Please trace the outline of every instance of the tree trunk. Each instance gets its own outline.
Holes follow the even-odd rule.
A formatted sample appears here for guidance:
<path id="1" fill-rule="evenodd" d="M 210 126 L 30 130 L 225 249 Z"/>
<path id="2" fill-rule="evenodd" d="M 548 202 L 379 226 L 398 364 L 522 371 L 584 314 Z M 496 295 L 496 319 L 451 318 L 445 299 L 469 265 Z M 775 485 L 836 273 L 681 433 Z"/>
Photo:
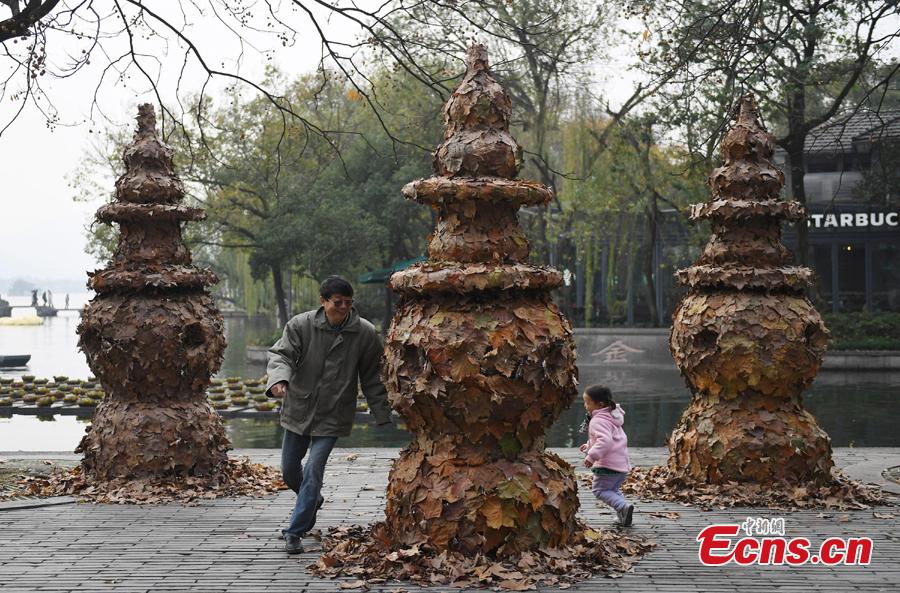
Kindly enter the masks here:
<path id="1" fill-rule="evenodd" d="M 384 297 L 384 318 L 382 324 L 382 333 L 386 333 L 386 329 L 389 327 L 393 314 L 393 293 L 388 282 L 384 287 L 385 296 Z"/>
<path id="2" fill-rule="evenodd" d="M 806 207 L 807 202 L 805 192 L 805 166 L 804 149 L 805 139 L 801 137 L 791 139 L 788 145 L 788 157 L 791 176 L 791 198 Z M 795 254 L 795 259 L 798 265 L 807 266 L 809 259 L 808 223 L 806 217 L 795 222 L 795 228 L 797 235 L 797 246 Z"/>
<path id="3" fill-rule="evenodd" d="M 595 266 L 594 243 L 593 237 L 589 237 L 584 252 L 584 326 L 588 328 L 593 327 L 594 323 L 594 271 Z"/>
<path id="4" fill-rule="evenodd" d="M 655 195 L 650 200 L 650 205 L 648 206 L 646 218 L 646 230 L 648 239 L 645 243 L 647 250 L 643 262 L 643 268 L 645 280 L 645 290 L 651 319 L 652 327 L 659 327 L 659 316 L 656 304 L 655 273 L 655 255 L 657 235 L 657 207 Z"/>
<path id="5" fill-rule="evenodd" d="M 788 99 L 788 134 L 783 144 L 788 156 L 790 172 L 790 181 L 791 199 L 798 202 L 805 208 L 807 204 L 804 181 L 805 177 L 805 139 L 807 134 L 806 129 L 806 100 L 804 87 L 800 84 L 790 95 Z M 805 217 L 796 221 L 797 245 L 795 256 L 797 263 L 802 266 L 807 266 L 809 258 L 808 237 L 808 225 Z"/>
<path id="6" fill-rule="evenodd" d="M 604 287 L 606 298 L 607 326 L 613 326 L 613 308 L 615 300 L 615 286 L 614 281 L 616 274 L 615 265 L 616 267 L 616 254 L 617 246 L 609 242 L 605 253 L 606 263 L 606 273 L 604 283 Z"/>
<path id="7" fill-rule="evenodd" d="M 286 296 L 283 283 L 283 274 L 280 265 L 276 263 L 271 266 L 273 278 L 273 282 L 277 307 L 279 326 L 284 327 L 289 319 L 286 300 Z"/>
<path id="8" fill-rule="evenodd" d="M 635 241 L 630 235 L 626 240 L 625 250 L 626 262 L 626 325 L 630 327 L 634 325 L 634 285 L 635 251 Z M 637 226 L 635 223 L 633 227 L 636 232 Z"/>

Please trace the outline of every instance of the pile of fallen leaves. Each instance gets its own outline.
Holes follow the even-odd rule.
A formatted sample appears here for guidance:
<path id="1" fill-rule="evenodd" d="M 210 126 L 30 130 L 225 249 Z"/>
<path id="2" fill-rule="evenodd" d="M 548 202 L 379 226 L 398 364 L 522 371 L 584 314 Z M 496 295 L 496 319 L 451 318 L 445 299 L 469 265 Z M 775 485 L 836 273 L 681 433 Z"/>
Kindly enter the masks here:
<path id="1" fill-rule="evenodd" d="M 522 552 L 514 556 L 491 558 L 481 554 L 467 555 L 446 550 L 439 553 L 433 548 L 423 543 L 404 548 L 393 548 L 384 534 L 383 524 L 379 523 L 372 526 L 333 527 L 323 538 L 323 554 L 316 564 L 310 566 L 311 571 L 322 577 L 349 577 L 357 580 L 341 584 L 341 588 L 366 589 L 368 585 L 378 585 L 391 581 L 410 581 L 420 586 L 439 585 L 474 588 L 491 588 L 514 591 L 535 590 L 538 586 L 566 589 L 573 583 L 601 574 L 613 578 L 619 577 L 630 570 L 635 562 L 655 546 L 653 542 L 615 530 L 593 530 L 583 526 L 570 546 Z"/>
<path id="2" fill-rule="evenodd" d="M 139 504 L 154 504 L 170 502 L 188 503 L 199 500 L 241 496 L 263 496 L 287 488 L 281 477 L 281 472 L 271 467 L 250 462 L 248 458 L 228 459 L 223 469 L 214 476 L 192 476 L 164 479 L 115 479 L 100 483 L 87 481 L 80 465 L 67 471 L 59 471 L 48 476 L 24 477 L 19 484 L 19 494 L 43 497 L 71 495 L 96 503 Z"/>
<path id="3" fill-rule="evenodd" d="M 729 482 L 722 484 L 688 484 L 669 473 L 667 466 L 655 466 L 648 468 L 634 467 L 622 487 L 623 493 L 646 500 L 658 500 L 673 501 L 690 504 L 705 509 L 741 506 L 757 506 L 788 510 L 821 508 L 842 510 L 867 509 L 874 505 L 890 505 L 894 502 L 880 489 L 851 480 L 838 471 L 833 471 L 831 482 L 821 486 L 810 485 L 806 486 L 769 484 L 756 484 Z"/>

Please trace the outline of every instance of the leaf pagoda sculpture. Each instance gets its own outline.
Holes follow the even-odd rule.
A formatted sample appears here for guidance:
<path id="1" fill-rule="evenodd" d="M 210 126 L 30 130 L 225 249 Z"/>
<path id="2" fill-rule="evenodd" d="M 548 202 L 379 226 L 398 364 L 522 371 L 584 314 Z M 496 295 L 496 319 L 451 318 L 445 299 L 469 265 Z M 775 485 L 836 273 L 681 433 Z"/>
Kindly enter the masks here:
<path id="1" fill-rule="evenodd" d="M 696 263 L 676 275 L 690 290 L 674 313 L 669 347 L 693 395 L 670 441 L 668 475 L 686 484 L 750 483 L 774 488 L 825 484 L 831 481 L 832 457 L 830 439 L 802 404 L 802 393 L 816 375 L 826 350 L 828 333 L 817 311 L 803 293 L 811 278 L 811 270 L 785 264 L 790 251 L 781 244 L 781 220 L 804 220 L 801 204 L 778 199 L 785 176 L 771 161 L 775 142 L 759 121 L 758 109 L 752 94 L 741 97 L 736 120 L 720 145 L 724 163 L 710 175 L 711 201 L 693 206 L 691 219 L 710 219 L 713 235 Z"/>
<path id="2" fill-rule="evenodd" d="M 410 182 L 402 190 L 407 198 L 432 206 L 438 221 L 429 243 L 429 260 L 391 276 L 391 286 L 401 297 L 385 341 L 384 381 L 392 404 L 415 436 L 390 469 L 384 520 L 371 526 L 338 527 L 323 538 L 323 554 L 312 570 L 321 576 L 408 580 L 422 585 L 491 586 L 520 589 L 576 582 L 602 572 L 625 571 L 654 544 L 613 530 L 593 531 L 577 520 L 578 502 L 575 472 L 565 461 L 544 449 L 545 432 L 576 394 L 575 348 L 570 324 L 551 300 L 550 291 L 563 283 L 559 272 L 525 263 L 530 249 L 516 217 L 519 206 L 545 206 L 553 194 L 542 184 L 516 179 L 522 150 L 509 132 L 511 100 L 489 71 L 486 47 L 476 44 L 468 49 L 466 73 L 444 107 L 445 137 L 434 153 L 435 176 Z"/>
<path id="3" fill-rule="evenodd" d="M 181 235 L 181 222 L 203 219 L 204 211 L 183 205 L 184 187 L 173 171 L 172 151 L 158 139 L 153 105 L 140 105 L 133 143 L 123 152 L 127 170 L 116 182 L 116 200 L 98 210 L 96 220 L 121 225 L 118 246 L 108 268 L 90 274 L 89 285 L 97 294 L 85 309 L 78 331 L 80 348 L 85 352 L 90 367 L 109 395 L 94 412 L 92 425 L 75 452 L 83 452 L 82 471 L 87 482 L 154 481 L 187 477 L 217 485 L 228 462 L 229 443 L 221 419 L 204 397 L 211 375 L 219 369 L 225 348 L 222 317 L 206 287 L 218 281 L 213 272 L 195 267 Z"/>
<path id="4" fill-rule="evenodd" d="M 445 138 L 434 154 L 436 176 L 411 182 L 402 189 L 405 197 L 431 206 L 438 215 L 426 262 L 392 275 L 391 286 L 401 297 L 385 343 L 385 381 L 391 402 L 415 436 L 391 469 L 382 537 L 401 545 L 424 543 L 437 550 L 505 556 L 540 547 L 567 545 L 579 528 L 575 517 L 578 505 L 574 472 L 562 459 L 544 450 L 544 432 L 575 397 L 575 351 L 570 324 L 553 303 L 549 292 L 563 282 L 558 271 L 525 264 L 529 245 L 516 219 L 519 206 L 545 205 L 553 195 L 544 185 L 516 179 L 522 149 L 508 132 L 512 101 L 488 70 L 487 48 L 476 44 L 469 49 L 466 74 L 444 107 Z"/>

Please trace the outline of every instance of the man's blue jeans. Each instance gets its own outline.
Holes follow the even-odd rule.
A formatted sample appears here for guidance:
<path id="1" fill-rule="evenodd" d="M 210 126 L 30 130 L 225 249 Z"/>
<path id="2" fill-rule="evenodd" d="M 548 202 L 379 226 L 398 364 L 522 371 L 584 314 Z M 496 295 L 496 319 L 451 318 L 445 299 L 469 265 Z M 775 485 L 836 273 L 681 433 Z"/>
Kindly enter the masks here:
<path id="1" fill-rule="evenodd" d="M 312 529 L 315 524 L 325 468 L 328 458 L 338 437 L 300 435 L 285 429 L 282 452 L 282 471 L 284 479 L 289 488 L 298 494 L 288 527 L 282 533 L 301 536 Z M 304 466 L 302 462 L 308 451 L 309 456 Z"/>

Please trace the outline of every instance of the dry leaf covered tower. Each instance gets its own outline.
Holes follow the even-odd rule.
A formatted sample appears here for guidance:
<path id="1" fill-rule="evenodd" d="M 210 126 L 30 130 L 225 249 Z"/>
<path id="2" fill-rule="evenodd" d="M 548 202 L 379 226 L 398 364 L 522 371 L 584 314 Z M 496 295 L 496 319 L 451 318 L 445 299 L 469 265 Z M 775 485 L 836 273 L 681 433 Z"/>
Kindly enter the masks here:
<path id="1" fill-rule="evenodd" d="M 804 219 L 800 203 L 778 199 L 785 178 L 771 161 L 775 141 L 761 125 L 753 96 L 741 97 L 738 117 L 720 145 L 725 163 L 710 175 L 711 201 L 693 206 L 691 218 L 711 220 L 712 236 L 695 265 L 678 272 L 678 279 L 690 289 L 673 316 L 670 349 L 694 397 L 670 439 L 669 473 L 687 483 L 721 484 L 729 481 L 767 485 L 821 484 L 830 480 L 832 463 L 830 440 L 802 404 L 802 392 L 813 381 L 825 352 L 828 334 L 820 316 L 803 292 L 811 278 L 810 269 L 786 265 L 788 250 L 781 244 L 780 221 Z"/>
<path id="2" fill-rule="evenodd" d="M 570 325 L 550 299 L 550 290 L 562 283 L 558 271 L 524 264 L 529 246 L 516 218 L 519 206 L 547 204 L 552 192 L 541 184 L 515 180 L 521 149 L 509 132 L 510 98 L 489 72 L 486 47 L 477 44 L 469 49 L 467 73 L 444 107 L 445 138 L 434 154 L 436 176 L 411 182 L 402 191 L 407 198 L 432 206 L 438 220 L 429 245 L 429 261 L 393 275 L 391 285 L 401 298 L 386 340 L 385 381 L 392 403 L 415 436 L 392 467 L 383 536 L 400 545 L 427 544 L 437 550 L 508 555 L 532 548 L 565 545 L 578 528 L 575 519 L 578 504 L 573 470 L 562 459 L 544 450 L 544 432 L 575 396 L 575 353 Z"/>
<path id="3" fill-rule="evenodd" d="M 204 394 L 212 374 L 219 368 L 225 347 L 222 318 L 205 287 L 218 281 L 214 273 L 191 265 L 191 254 L 181 238 L 181 222 L 203 219 L 204 211 L 183 205 L 184 187 L 173 171 L 172 151 L 158 139 L 153 106 L 147 104 L 139 106 L 138 127 L 132 144 L 123 152 L 127 170 L 116 182 L 116 200 L 98 210 L 96 220 L 121 225 L 118 246 L 108 268 L 90 274 L 89 287 L 98 293 L 86 308 L 78 331 L 80 348 L 85 352 L 89 365 L 109 395 L 93 415 L 92 426 L 76 450 L 85 453 L 82 465 L 87 478 L 98 481 L 121 479 L 132 480 L 214 475 L 226 463 L 229 444 L 220 417 L 209 405 Z"/>

